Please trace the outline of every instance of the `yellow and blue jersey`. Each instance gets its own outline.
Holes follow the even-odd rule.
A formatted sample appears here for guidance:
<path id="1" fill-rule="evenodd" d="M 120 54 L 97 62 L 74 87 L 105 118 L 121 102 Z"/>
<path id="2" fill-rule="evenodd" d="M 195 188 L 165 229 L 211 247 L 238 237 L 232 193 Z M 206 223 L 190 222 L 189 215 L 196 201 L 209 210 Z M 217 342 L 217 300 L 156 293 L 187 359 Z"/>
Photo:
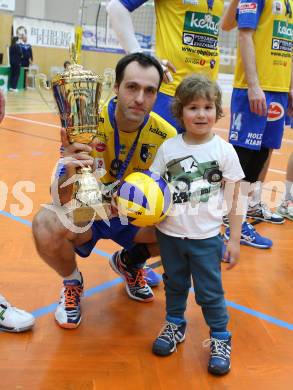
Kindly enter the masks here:
<path id="1" fill-rule="evenodd" d="M 175 128 L 155 113 L 151 112 L 145 119 L 134 152 L 127 168 L 124 173 L 124 177 L 133 172 L 145 170 L 149 168 L 156 154 L 158 148 L 165 140 L 174 136 L 177 134 Z M 104 107 L 100 115 L 95 147 L 91 154 L 95 159 L 96 167 L 105 169 L 106 173 L 101 179 L 104 184 L 108 184 L 116 181 L 117 169 L 115 151 L 115 139 L 114 134 L 115 130 L 114 119 L 116 104 L 116 98 L 112 98 Z M 137 136 L 137 132 L 125 132 L 119 131 L 120 150 L 118 159 L 121 165 L 124 162 L 129 151 Z"/>
<path id="2" fill-rule="evenodd" d="M 245 28 L 254 29 L 253 39 L 255 50 L 257 72 L 261 88 L 266 91 L 288 92 L 290 87 L 291 75 L 292 48 L 293 20 L 292 14 L 293 0 L 240 0 L 237 12 L 237 19 L 239 29 Z M 235 67 L 234 88 L 248 88 L 247 84 L 242 59 L 238 48 L 236 68 Z"/>
<path id="3" fill-rule="evenodd" d="M 167 84 L 163 83 L 160 91 L 168 95 L 174 96 L 177 85 L 181 82 L 182 78 L 191 73 L 204 73 L 213 79 L 217 78 L 219 67 L 219 54 L 218 39 L 220 22 L 220 18 L 223 12 L 224 0 L 155 0 L 156 24 L 156 55 L 161 59 L 167 59 L 176 67 L 177 71 L 173 74 L 174 82 Z M 119 0 L 130 12 L 135 10 L 148 0 Z"/>

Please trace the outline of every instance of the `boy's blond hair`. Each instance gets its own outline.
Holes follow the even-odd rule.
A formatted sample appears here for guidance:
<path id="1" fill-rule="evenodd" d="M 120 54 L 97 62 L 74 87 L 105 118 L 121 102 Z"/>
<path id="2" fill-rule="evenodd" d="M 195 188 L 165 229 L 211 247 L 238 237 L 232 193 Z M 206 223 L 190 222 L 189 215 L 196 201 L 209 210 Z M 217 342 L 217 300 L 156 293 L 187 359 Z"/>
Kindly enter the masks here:
<path id="1" fill-rule="evenodd" d="M 223 117 L 222 100 L 222 94 L 220 89 L 217 83 L 211 80 L 204 75 L 200 74 L 191 74 L 183 79 L 177 88 L 175 94 L 174 99 L 172 103 L 172 112 L 174 116 L 179 122 L 182 127 L 183 125 L 182 119 L 183 111 L 183 107 L 187 105 L 192 101 L 197 99 L 202 98 L 206 99 L 215 103 L 216 109 L 216 119 Z"/>

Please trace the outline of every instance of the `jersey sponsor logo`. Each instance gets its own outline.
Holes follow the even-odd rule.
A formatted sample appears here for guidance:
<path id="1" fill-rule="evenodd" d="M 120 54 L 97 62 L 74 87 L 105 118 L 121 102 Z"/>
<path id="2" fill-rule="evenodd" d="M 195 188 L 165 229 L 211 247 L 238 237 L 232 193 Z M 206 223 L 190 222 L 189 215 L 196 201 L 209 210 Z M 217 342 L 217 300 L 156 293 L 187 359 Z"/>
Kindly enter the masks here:
<path id="1" fill-rule="evenodd" d="M 256 14 L 257 10 L 257 3 L 253 2 L 248 2 L 246 3 L 241 3 L 239 6 L 239 14 L 248 13 Z"/>
<path id="2" fill-rule="evenodd" d="M 97 169 L 103 169 L 101 168 L 105 169 L 105 162 L 103 158 L 95 158 L 95 164 Z"/>
<path id="3" fill-rule="evenodd" d="M 98 153 L 99 152 L 104 152 L 106 149 L 107 145 L 105 143 L 101 142 L 97 143 L 95 147 Z"/>
<path id="4" fill-rule="evenodd" d="M 261 146 L 262 140 L 262 134 L 258 133 L 249 132 L 245 141 L 245 144 L 253 146 Z"/>
<path id="5" fill-rule="evenodd" d="M 161 138 L 166 139 L 167 135 L 167 133 L 163 132 L 158 128 L 153 128 L 151 124 L 151 128 L 150 126 L 149 131 L 156 134 L 160 136 Z"/>
<path id="6" fill-rule="evenodd" d="M 284 110 L 283 106 L 280 103 L 276 102 L 271 102 L 269 107 L 268 110 L 267 121 L 276 121 L 282 118 L 284 114 Z"/>
<path id="7" fill-rule="evenodd" d="M 140 157 L 142 161 L 146 163 L 147 161 L 152 159 L 154 157 L 154 153 L 156 149 L 156 145 L 154 144 L 142 144 L 140 153 Z"/>
<path id="8" fill-rule="evenodd" d="M 219 30 L 220 17 L 204 13 L 196 12 L 197 13 L 188 11 L 185 15 L 184 26 L 184 32 L 192 32 L 211 35 L 218 38 Z"/>
<path id="9" fill-rule="evenodd" d="M 97 137 L 103 140 L 104 141 L 100 141 L 102 142 L 105 141 L 103 142 L 107 142 L 109 138 L 104 132 L 97 130 L 96 133 L 96 137 Z"/>
<path id="10" fill-rule="evenodd" d="M 273 1 L 272 6 L 272 13 L 275 15 L 281 15 L 283 12 L 283 6 L 282 1 L 278 0 L 274 0 L 276 1 Z"/>
<path id="11" fill-rule="evenodd" d="M 231 131 L 230 136 L 229 140 L 230 139 L 232 141 L 238 141 L 238 132 L 236 131 Z"/>
<path id="12" fill-rule="evenodd" d="M 204 59 L 196 58 L 192 58 L 188 57 L 186 58 L 185 59 L 185 63 L 197 64 L 201 66 L 204 66 L 206 64 L 206 60 Z"/>
<path id="13" fill-rule="evenodd" d="M 213 58 L 210 62 L 210 68 L 213 69 L 215 67 L 216 63 L 216 62 Z"/>
<path id="14" fill-rule="evenodd" d="M 273 29 L 273 37 L 277 38 L 281 38 L 289 40 L 292 40 L 293 36 L 293 24 L 288 24 L 284 21 L 275 20 L 274 22 Z"/>
<path id="15" fill-rule="evenodd" d="M 182 0 L 182 4 L 199 5 L 197 4 L 199 4 L 199 0 Z"/>
<path id="16" fill-rule="evenodd" d="M 217 49 L 218 43 L 218 39 L 214 37 L 200 34 L 193 34 L 184 32 L 182 38 L 182 42 L 184 45 L 197 47 L 214 50 Z"/>

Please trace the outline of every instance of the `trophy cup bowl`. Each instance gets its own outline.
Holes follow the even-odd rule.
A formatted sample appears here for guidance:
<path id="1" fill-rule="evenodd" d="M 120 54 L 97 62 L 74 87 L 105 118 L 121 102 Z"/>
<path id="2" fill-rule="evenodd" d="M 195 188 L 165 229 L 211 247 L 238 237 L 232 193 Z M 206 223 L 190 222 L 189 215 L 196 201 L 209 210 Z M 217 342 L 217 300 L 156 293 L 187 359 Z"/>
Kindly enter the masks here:
<path id="1" fill-rule="evenodd" d="M 62 128 L 66 129 L 67 135 L 70 143 L 75 143 L 90 144 L 96 136 L 99 122 L 99 114 L 103 106 L 110 96 L 114 83 L 114 72 L 111 68 L 106 68 L 103 75 L 98 75 L 89 70 L 86 70 L 76 62 L 76 55 L 74 58 L 74 47 L 72 47 L 71 65 L 63 72 L 55 76 L 51 82 L 51 86 L 47 85 L 46 76 L 41 74 L 36 77 L 38 90 L 43 100 L 48 104 L 48 102 L 43 91 L 49 91 L 53 92 L 54 101 L 57 106 Z M 89 222 L 93 219 L 107 219 L 110 214 L 110 204 L 104 201 L 101 189 L 102 184 L 93 173 L 91 167 L 82 167 L 76 169 L 77 179 L 73 184 L 73 194 L 71 203 L 72 215 L 74 223 L 78 225 Z"/>

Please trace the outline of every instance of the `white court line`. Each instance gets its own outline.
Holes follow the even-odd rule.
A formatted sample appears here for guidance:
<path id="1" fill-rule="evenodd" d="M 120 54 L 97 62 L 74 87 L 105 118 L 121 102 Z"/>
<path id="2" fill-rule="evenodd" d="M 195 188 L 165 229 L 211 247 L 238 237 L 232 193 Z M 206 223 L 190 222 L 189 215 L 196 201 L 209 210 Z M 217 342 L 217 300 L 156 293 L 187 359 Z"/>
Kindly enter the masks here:
<path id="1" fill-rule="evenodd" d="M 270 172 L 272 172 L 284 175 L 286 174 L 286 171 L 284 171 L 276 169 L 269 169 Z"/>
<path id="2" fill-rule="evenodd" d="M 36 121 L 28 119 L 16 117 L 17 116 L 8 115 L 4 116 L 7 118 L 25 122 L 30 123 L 47 126 L 49 127 L 58 128 L 59 128 L 60 130 L 61 126 L 51 124 L 44 122 Z M 214 129 L 218 131 L 228 133 L 228 130 L 223 128 L 219 128 L 215 127 Z M 283 140 L 282 141 L 286 143 L 292 143 L 293 145 L 293 140 L 291 140 L 283 138 Z"/>
<path id="3" fill-rule="evenodd" d="M 17 116 L 6 115 L 5 117 L 7 118 L 16 120 L 29 123 L 35 124 L 42 125 L 55 128 L 61 128 L 61 126 L 51 124 L 44 122 L 36 121 L 28 119 L 16 117 Z"/>

